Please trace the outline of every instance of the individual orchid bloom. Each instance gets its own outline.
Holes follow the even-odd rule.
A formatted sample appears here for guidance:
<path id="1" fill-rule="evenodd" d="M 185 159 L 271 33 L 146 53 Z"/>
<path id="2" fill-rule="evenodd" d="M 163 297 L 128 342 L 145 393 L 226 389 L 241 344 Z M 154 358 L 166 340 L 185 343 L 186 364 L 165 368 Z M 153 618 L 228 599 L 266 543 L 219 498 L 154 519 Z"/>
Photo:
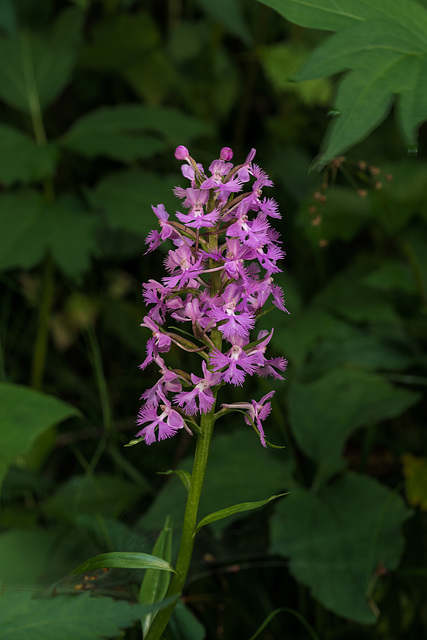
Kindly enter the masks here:
<path id="1" fill-rule="evenodd" d="M 159 372 L 161 376 L 154 386 L 147 390 L 142 394 L 141 399 L 146 399 L 147 405 L 156 406 L 166 400 L 166 396 L 168 392 L 175 393 L 181 391 L 182 385 L 177 373 L 166 366 L 164 361 L 160 356 L 156 356 L 154 360 L 159 367 Z"/>
<path id="2" fill-rule="evenodd" d="M 191 378 L 192 382 L 195 386 L 192 390 L 179 393 L 174 397 L 180 407 L 184 407 L 185 412 L 190 415 L 193 415 L 199 411 L 206 414 L 212 407 L 215 401 L 211 388 L 219 384 L 221 376 L 208 370 L 205 361 L 202 361 L 203 377 L 199 377 L 191 373 Z M 195 401 L 198 400 L 198 407 Z"/>
<path id="3" fill-rule="evenodd" d="M 262 445 L 267 448 L 264 431 L 262 423 L 271 412 L 271 404 L 269 401 L 276 391 L 271 391 L 262 397 L 259 403 L 252 399 L 250 403 L 238 402 L 231 404 L 221 404 L 222 408 L 227 409 L 238 409 L 246 411 L 245 422 L 250 426 L 254 425 L 257 427 Z"/>
<path id="4" fill-rule="evenodd" d="M 191 208 L 188 214 L 177 213 L 177 218 L 187 226 L 193 228 L 212 227 L 217 222 L 219 211 L 215 209 L 207 214 L 204 210 L 204 208 L 209 198 L 209 191 L 204 191 L 200 189 L 190 188 L 186 190 L 186 197 L 184 201 L 184 206 Z"/>
<path id="5" fill-rule="evenodd" d="M 242 386 L 247 373 L 251 375 L 257 370 L 256 357 L 248 355 L 243 348 L 238 342 L 242 341 L 237 341 L 225 354 L 216 349 L 212 350 L 210 361 L 213 366 L 213 371 L 221 371 L 221 380 L 232 384 L 236 386 Z"/>
<path id="6" fill-rule="evenodd" d="M 190 249 L 187 245 L 183 245 L 177 249 L 169 251 L 168 257 L 165 260 L 165 266 L 168 271 L 173 273 L 173 275 L 168 277 L 163 277 L 163 282 L 169 287 L 183 287 L 187 285 L 191 286 L 191 281 L 201 274 L 203 270 L 202 262 L 202 258 L 195 259 Z M 179 274 L 175 272 L 180 271 Z"/>
<path id="7" fill-rule="evenodd" d="M 184 419 L 171 405 L 166 399 L 165 402 L 157 407 L 151 406 L 147 404 L 140 408 L 136 423 L 140 426 L 149 423 L 135 435 L 138 437 L 142 437 L 147 445 L 149 445 L 156 441 L 156 434 L 159 441 L 174 436 L 178 430 L 184 428 Z M 160 414 L 157 413 L 160 409 Z"/>
<path id="8" fill-rule="evenodd" d="M 254 327 L 255 319 L 253 313 L 247 311 L 240 301 L 241 297 L 242 287 L 234 284 L 229 284 L 219 299 L 214 299 L 210 312 L 211 317 L 218 322 L 218 327 L 225 338 L 230 339 L 236 336 L 239 336 L 246 339 L 249 335 L 250 330 Z"/>

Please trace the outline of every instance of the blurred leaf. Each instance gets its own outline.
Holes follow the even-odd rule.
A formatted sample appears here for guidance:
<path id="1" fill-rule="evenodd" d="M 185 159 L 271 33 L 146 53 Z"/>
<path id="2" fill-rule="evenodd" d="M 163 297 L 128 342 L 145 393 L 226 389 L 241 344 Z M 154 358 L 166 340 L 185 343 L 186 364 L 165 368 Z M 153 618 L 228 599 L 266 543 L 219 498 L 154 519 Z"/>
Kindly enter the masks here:
<path id="1" fill-rule="evenodd" d="M 4 124 L 0 124 L 0 180 L 4 185 L 8 186 L 16 182 L 20 182 L 27 183 L 33 181 L 38 181 L 53 174 L 55 170 L 57 152 L 55 147 L 51 145 L 40 146 L 31 138 L 20 131 L 10 126 Z"/>
<path id="2" fill-rule="evenodd" d="M 202 624 L 195 616 L 189 608 L 184 604 L 182 600 L 179 600 L 176 606 L 168 627 L 171 631 L 173 640 L 204 640 L 206 637 L 206 631 Z"/>
<path id="3" fill-rule="evenodd" d="M 414 456 L 408 453 L 403 455 L 401 459 L 403 464 L 403 471 L 405 479 L 405 491 L 408 501 L 411 506 L 419 506 L 423 511 L 427 511 L 427 458 L 414 457 Z"/>
<path id="4" fill-rule="evenodd" d="M 170 194 L 175 182 L 175 178 L 137 170 L 126 170 L 110 174 L 97 183 L 95 189 L 86 192 L 93 207 L 104 213 L 111 227 L 127 230 L 137 234 L 145 238 L 149 231 L 157 227 L 157 219 L 151 208 L 152 205 L 156 206 L 162 202 L 172 213 L 179 202 Z"/>
<path id="5" fill-rule="evenodd" d="M 54 397 L 19 385 L 4 383 L 0 383 L 0 486 L 2 482 L 8 466 L 15 462 L 18 457 L 27 453 L 40 435 L 56 424 L 74 415 L 78 415 L 78 410 Z"/>
<path id="6" fill-rule="evenodd" d="M 77 278 L 90 266 L 90 255 L 95 249 L 94 227 L 97 221 L 95 216 L 89 216 L 78 197 L 64 195 L 51 204 L 46 203 L 36 191 L 23 191 L 0 195 L 0 219 L 4 232 L 0 238 L 0 269 L 7 269 L 19 267 L 29 268 L 41 261 L 49 248 L 57 265 L 70 277 Z"/>
<path id="7" fill-rule="evenodd" d="M 308 383 L 293 382 L 288 395 L 289 419 L 295 439 L 303 451 L 318 464 L 317 477 L 319 482 L 324 480 L 344 466 L 342 455 L 343 446 L 348 436 L 358 428 L 400 415 L 420 399 L 420 394 L 399 388 L 386 382 L 380 375 L 345 368 L 330 371 L 316 381 Z"/>
<path id="8" fill-rule="evenodd" d="M 266 74 L 276 91 L 294 93 L 304 104 L 311 105 L 327 105 L 330 103 L 332 91 L 332 85 L 330 81 L 324 78 L 317 79 L 300 84 L 293 81 L 296 72 L 308 55 L 308 51 L 299 44 L 289 43 L 280 43 L 263 47 L 261 51 L 261 57 L 264 69 Z"/>
<path id="9" fill-rule="evenodd" d="M 197 0 L 199 5 L 202 7 L 206 14 L 224 26 L 230 34 L 234 35 L 241 39 L 245 45 L 250 46 L 253 42 L 251 34 L 245 21 L 239 0 L 217 0 L 213 3 L 209 0 Z"/>
<path id="10" fill-rule="evenodd" d="M 111 552 L 98 555 L 89 559 L 73 570 L 72 574 L 80 574 L 102 568 L 116 568 L 139 569 L 149 569 L 153 571 L 164 571 L 173 572 L 173 569 L 167 561 L 153 555 L 139 552 Z"/>
<path id="11" fill-rule="evenodd" d="M 132 484 L 118 477 L 105 473 L 101 473 L 92 476 L 84 475 L 72 477 L 58 488 L 54 495 L 44 502 L 44 510 L 48 515 L 68 522 L 83 514 L 93 515 L 97 514 L 108 517 L 116 517 L 130 507 L 138 498 L 140 494 L 140 490 Z"/>
<path id="12" fill-rule="evenodd" d="M 108 17 L 95 23 L 89 42 L 81 48 L 79 55 L 79 63 L 84 67 L 97 70 L 113 71 L 119 73 L 123 73 L 139 60 L 145 60 L 148 52 L 160 45 L 160 32 L 153 17 L 147 12 L 140 12 L 136 13 L 123 13 Z"/>
<path id="13" fill-rule="evenodd" d="M 70 77 L 81 35 L 83 13 L 76 8 L 68 8 L 62 12 L 53 25 L 48 30 L 37 32 L 23 30 L 12 37 L 0 39 L 0 95 L 5 102 L 36 118 L 40 117 L 40 112 L 54 101 L 68 83 Z"/>
<path id="14" fill-rule="evenodd" d="M 381 265 L 369 275 L 363 279 L 363 283 L 375 289 L 388 293 L 388 292 L 414 294 L 417 292 L 415 279 L 408 265 L 403 262 L 396 260 L 383 260 Z"/>
<path id="15" fill-rule="evenodd" d="M 335 187 L 328 191 L 326 202 L 317 206 L 317 211 L 313 216 L 308 212 L 307 202 L 299 209 L 298 222 L 303 228 L 308 238 L 317 246 L 320 238 L 328 240 L 334 240 L 338 239 L 346 241 L 351 240 L 372 218 L 371 202 L 369 197 L 365 198 L 359 197 L 353 189 Z M 321 217 L 320 225 L 313 224 L 317 217 Z"/>
<path id="16" fill-rule="evenodd" d="M 111 158 L 127 162 L 140 158 L 147 158 L 164 151 L 168 149 L 166 142 L 172 145 L 186 143 L 196 137 L 210 132 L 210 128 L 199 120 L 190 117 L 172 108 L 144 106 L 131 104 L 118 106 L 111 108 L 103 108 L 89 113 L 77 120 L 61 140 L 62 144 L 74 151 L 89 157 L 104 155 Z M 140 132 L 147 132 L 143 136 Z"/>
<path id="17" fill-rule="evenodd" d="M 427 226 L 419 221 L 417 221 L 408 228 L 407 228 L 402 236 L 402 245 L 413 274 L 414 279 L 417 285 L 418 291 L 424 301 L 427 301 L 427 254 L 426 250 L 427 236 Z"/>
<path id="18" fill-rule="evenodd" d="M 46 250 L 46 244 L 44 236 L 38 237 L 33 232 L 37 224 L 43 208 L 43 200 L 36 191 L 24 191 L 2 194 L 0 196 L 0 222 L 2 230 L 0 237 L 0 270 L 16 267 L 31 268 L 43 258 Z"/>
<path id="19" fill-rule="evenodd" d="M 16 527 L 0 534 L 0 580 L 8 586 L 25 586 L 30 589 L 39 583 L 46 566 L 51 559 L 53 545 L 56 537 L 54 533 L 38 528 L 24 530 Z"/>
<path id="20" fill-rule="evenodd" d="M 0 28 L 4 31 L 9 35 L 13 35 L 16 31 L 17 26 L 16 15 L 16 8 L 13 0 L 2 0 L 0 7 Z"/>
<path id="21" fill-rule="evenodd" d="M 290 571 L 297 580 L 310 588 L 312 595 L 328 609 L 339 615 L 363 624 L 373 624 L 377 618 L 368 605 L 376 569 L 380 565 L 389 570 L 396 569 L 404 547 L 404 539 L 400 529 L 402 524 L 411 514 L 399 496 L 370 478 L 353 474 L 346 474 L 331 486 L 322 488 L 317 494 L 302 488 L 293 490 L 287 500 L 279 503 L 272 519 L 271 532 L 272 553 L 278 553 L 290 558 Z"/>
<path id="22" fill-rule="evenodd" d="M 202 56 L 202 51 L 209 39 L 209 27 L 207 23 L 201 20 L 197 21 L 189 21 L 181 20 L 172 26 L 168 46 L 171 57 L 181 63 L 187 63 L 198 56 Z"/>
<path id="23" fill-rule="evenodd" d="M 389 235 L 395 234 L 405 227 L 410 219 L 417 213 L 423 216 L 426 210 L 424 204 L 427 197 L 427 163 L 419 159 L 413 160 L 407 159 L 399 163 L 387 164 L 377 178 L 383 182 L 385 176 L 389 176 L 392 180 L 386 183 L 377 198 L 372 199 L 377 220 Z"/>
<path id="24" fill-rule="evenodd" d="M 149 549 L 148 539 L 124 523 L 117 520 L 97 515 L 87 515 L 80 515 L 76 517 L 75 524 L 79 531 L 81 531 L 85 538 L 90 540 L 94 554 L 98 551 L 136 551 L 148 553 Z M 72 532 L 75 537 L 76 530 Z"/>
<path id="25" fill-rule="evenodd" d="M 202 493 L 199 516 L 202 518 L 210 513 L 226 507 L 232 502 L 237 503 L 260 499 L 283 489 L 289 484 L 291 474 L 289 457 L 282 452 L 277 454 L 268 449 L 262 448 L 251 430 L 241 424 L 239 429 L 230 434 L 217 434 L 213 439 Z M 178 478 L 173 478 L 159 492 L 156 499 L 138 523 L 138 528 L 149 530 L 162 528 L 165 513 L 171 515 L 176 527 L 181 527 L 187 494 Z M 239 513 L 227 519 L 212 524 L 214 533 L 221 534 L 230 523 L 239 518 Z M 180 467 L 190 472 L 192 464 L 192 456 L 189 456 Z M 223 421 L 217 423 L 217 431 L 221 428 Z M 230 415 L 225 418 L 230 421 Z"/>
<path id="26" fill-rule="evenodd" d="M 23 592 L 7 592 L 0 595 L 0 622 L 1 636 L 6 640 L 40 640 L 41 636 L 45 640 L 89 640 L 120 637 L 123 629 L 130 626 L 147 608 L 106 597 L 92 597 L 87 592 L 74 597 L 57 596 L 53 598 L 32 599 L 32 594 Z"/>
<path id="27" fill-rule="evenodd" d="M 237 514 L 256 509 L 266 505 L 270 502 L 286 495 L 286 493 L 275 495 L 266 499 L 254 502 L 246 502 L 234 505 L 207 515 L 197 524 L 196 533 L 204 526 L 231 516 Z"/>
<path id="28" fill-rule="evenodd" d="M 139 602 L 142 604 L 151 604 L 164 599 L 170 582 L 170 575 L 164 572 L 148 569 L 145 574 L 141 584 L 139 595 Z M 172 534 L 171 519 L 167 516 L 165 524 L 157 539 L 152 551 L 153 555 L 164 559 L 167 563 L 171 563 L 172 553 Z M 150 627 L 155 616 L 148 612 L 141 620 L 141 625 L 143 637 L 145 637 Z"/>

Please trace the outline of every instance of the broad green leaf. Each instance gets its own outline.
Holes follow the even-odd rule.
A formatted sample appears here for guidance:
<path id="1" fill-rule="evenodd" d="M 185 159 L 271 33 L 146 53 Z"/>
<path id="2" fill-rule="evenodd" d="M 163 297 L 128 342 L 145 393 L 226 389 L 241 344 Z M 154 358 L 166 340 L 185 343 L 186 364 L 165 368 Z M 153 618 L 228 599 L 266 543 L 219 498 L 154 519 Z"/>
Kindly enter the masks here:
<path id="1" fill-rule="evenodd" d="M 216 2 L 211 2 L 211 0 L 197 0 L 199 4 L 208 15 L 220 23 L 232 34 L 240 38 L 246 45 L 252 45 L 252 37 L 244 18 L 241 6 L 238 0 L 216 0 Z"/>
<path id="2" fill-rule="evenodd" d="M 96 216 L 89 214 L 79 199 L 73 196 L 62 196 L 52 204 L 46 203 L 39 194 L 33 191 L 8 193 L 0 197 L 0 221 L 5 232 L 0 237 L 0 269 L 7 269 L 19 267 L 32 267 L 42 260 L 48 250 L 50 250 L 56 263 L 67 276 L 78 279 L 90 265 L 90 256 L 95 250 L 95 242 L 94 231 L 97 220 Z"/>
<path id="3" fill-rule="evenodd" d="M 418 401 L 421 397 L 417 393 L 396 387 L 386 382 L 381 376 L 371 373 L 342 368 L 330 371 L 316 381 L 308 383 L 295 382 L 291 385 L 288 396 L 289 418 L 292 430 L 297 443 L 306 454 L 317 463 L 317 483 L 325 479 L 343 467 L 342 449 L 347 438 L 352 432 L 363 426 L 375 424 L 386 419 L 398 416 Z"/>
<path id="4" fill-rule="evenodd" d="M 20 529 L 16 527 L 0 534 L 0 581 L 8 586 L 26 586 L 30 587 L 37 585 L 52 557 L 52 549 L 57 534 L 38 528 Z"/>
<path id="5" fill-rule="evenodd" d="M 256 509 L 266 505 L 270 502 L 286 495 L 286 493 L 275 495 L 263 500 L 252 502 L 246 502 L 234 505 L 210 514 L 202 519 L 197 525 L 195 532 L 196 533 L 204 526 L 223 519 L 233 515 Z"/>
<path id="6" fill-rule="evenodd" d="M 72 574 L 84 573 L 102 568 L 115 568 L 138 569 L 149 569 L 159 571 L 165 571 L 172 572 L 174 571 L 170 564 L 161 558 L 154 556 L 150 554 L 134 552 L 110 552 L 93 557 L 83 563 L 73 570 Z"/>
<path id="7" fill-rule="evenodd" d="M 30 450 L 32 446 L 39 436 L 54 425 L 74 415 L 78 415 L 77 409 L 53 397 L 19 385 L 4 383 L 0 383 L 0 486 L 8 466 L 15 462 L 18 457 L 23 455 Z"/>
<path id="8" fill-rule="evenodd" d="M 76 517 L 86 514 L 91 515 L 96 514 L 110 518 L 118 516 L 135 502 L 140 495 L 140 489 L 133 484 L 117 476 L 105 473 L 101 473 L 92 476 L 88 475 L 77 475 L 70 478 L 66 482 L 59 486 L 56 492 L 43 505 L 44 510 L 47 515 L 68 522 L 73 521 Z"/>
<path id="9" fill-rule="evenodd" d="M 145 574 L 141 584 L 139 595 L 139 600 L 140 604 L 150 604 L 163 600 L 166 594 L 170 580 L 169 573 L 148 569 Z M 172 533 L 171 520 L 168 515 L 164 526 L 157 539 L 152 552 L 153 556 L 161 558 L 170 564 L 172 556 Z M 151 625 L 154 618 L 153 613 L 149 613 L 141 618 L 141 625 L 144 638 L 145 637 Z"/>
<path id="10" fill-rule="evenodd" d="M 400 0 L 376 0 L 375 4 L 368 0 L 323 0 L 258 0 L 263 4 L 267 5 L 275 10 L 288 20 L 299 25 L 316 29 L 322 29 L 330 31 L 336 31 L 352 25 L 358 22 L 373 20 L 395 20 L 423 38 L 427 35 L 427 28 L 425 11 L 417 3 L 410 0 L 406 0 L 404 12 Z"/>
<path id="11" fill-rule="evenodd" d="M 408 501 L 411 506 L 419 506 L 423 511 L 427 511 L 427 457 L 416 457 L 411 454 L 405 454 L 401 457 L 403 465 L 403 471 L 405 478 L 405 491 Z"/>
<path id="12" fill-rule="evenodd" d="M 126 162 L 139 158 L 147 158 L 168 149 L 168 144 L 172 146 L 178 144 L 186 143 L 197 136 L 209 133 L 211 129 L 201 121 L 190 117 L 172 108 L 145 106 L 132 104 L 118 106 L 111 108 L 104 108 L 88 113 L 75 122 L 71 129 L 62 137 L 61 142 L 65 147 L 89 157 L 102 155 Z"/>
<path id="13" fill-rule="evenodd" d="M 158 604 L 150 607 L 144 607 L 107 597 L 93 597 L 88 593 L 80 594 L 76 597 L 62 596 L 32 599 L 32 593 L 9 591 L 0 595 L 0 639 L 5 640 L 71 640 L 91 640 L 107 638 L 116 638 L 121 636 L 124 628 L 131 626 L 140 616 L 148 610 L 157 610 L 162 606 Z"/>
<path id="14" fill-rule="evenodd" d="M 293 490 L 287 500 L 279 503 L 273 516 L 271 527 L 271 551 L 289 558 L 289 567 L 292 574 L 299 582 L 309 587 L 314 597 L 336 614 L 363 624 L 373 624 L 377 619 L 369 605 L 374 574 L 379 564 L 389 570 L 396 569 L 405 546 L 401 526 L 411 513 L 398 495 L 370 478 L 353 474 L 346 474 L 331 486 L 322 488 L 317 494 L 302 488 Z"/>
<path id="15" fill-rule="evenodd" d="M 291 464 L 288 454 L 283 452 L 277 453 L 269 449 L 264 449 L 250 427 L 244 424 L 242 415 L 227 415 L 216 423 L 216 434 L 212 444 L 202 494 L 199 514 L 200 518 L 226 507 L 232 502 L 236 504 L 252 500 L 262 500 L 265 495 L 275 494 L 288 487 L 291 481 Z M 178 478 L 173 478 L 159 492 L 155 501 L 139 521 L 138 526 L 145 530 L 160 529 L 163 525 L 165 512 L 170 514 L 176 527 L 181 527 L 187 495 Z M 236 514 L 228 519 L 215 522 L 212 526 L 213 532 L 220 534 L 234 520 L 241 514 Z M 193 457 L 189 456 L 180 467 L 185 470 L 191 470 Z M 231 424 L 236 424 L 237 428 L 233 433 L 227 434 L 220 432 L 228 429 Z"/>
<path id="16" fill-rule="evenodd" d="M 417 149 L 417 129 L 427 118 L 427 95 L 425 88 L 427 77 L 427 11 L 417 3 L 408 0 L 402 13 L 400 0 L 378 0 L 374 4 L 367 0 L 344 0 L 339 3 L 333 0 L 260 0 L 278 11 L 288 19 L 302 25 L 339 32 L 314 51 L 296 78 L 301 81 L 325 76 L 347 69 L 352 69 L 340 82 L 333 110 L 335 116 L 329 128 L 316 164 L 320 166 L 330 161 L 367 136 L 388 114 L 396 94 L 399 94 L 397 114 L 399 128 L 409 149 Z"/>
<path id="17" fill-rule="evenodd" d="M 0 237 L 0 270 L 17 267 L 31 268 L 43 259 L 47 246 L 44 234 L 33 233 L 36 228 L 44 205 L 41 197 L 35 190 L 0 194 L 0 223 L 2 230 Z"/>
<path id="18" fill-rule="evenodd" d="M 16 8 L 14 0 L 2 0 L 0 7 L 0 28 L 8 34 L 12 36 L 15 32 L 17 27 L 16 12 Z"/>
<path id="19" fill-rule="evenodd" d="M 150 230 L 157 228 L 158 222 L 156 217 L 151 208 L 152 205 L 156 206 L 160 203 L 164 203 L 171 213 L 177 208 L 178 201 L 171 195 L 171 191 L 177 179 L 171 177 L 137 170 L 128 170 L 108 175 L 99 182 L 94 189 L 87 193 L 92 206 L 105 215 L 112 228 L 121 229 L 135 233 L 145 238 Z"/>
<path id="20" fill-rule="evenodd" d="M 35 31 L 21 30 L 12 37 L 0 39 L 0 95 L 3 100 L 12 106 L 38 119 L 42 110 L 53 102 L 68 83 L 80 40 L 83 13 L 76 8 L 68 8 L 62 12 L 53 25 L 45 31 Z"/>
<path id="21" fill-rule="evenodd" d="M 425 42 L 399 23 L 391 21 L 371 20 L 357 23 L 348 28 L 339 31 L 322 43 L 306 60 L 303 67 L 295 76 L 295 80 L 300 81 L 310 80 L 337 73 L 346 69 L 353 69 L 365 66 L 368 61 L 379 61 L 385 57 L 390 58 L 395 57 L 414 56 L 419 57 L 425 49 Z M 404 82 L 404 76 L 400 79 Z"/>
<path id="22" fill-rule="evenodd" d="M 8 125 L 0 124 L 0 181 L 8 186 L 16 182 L 26 183 L 39 180 L 54 173 L 56 160 L 56 147 L 52 145 L 41 146 L 28 136 L 20 131 Z"/>

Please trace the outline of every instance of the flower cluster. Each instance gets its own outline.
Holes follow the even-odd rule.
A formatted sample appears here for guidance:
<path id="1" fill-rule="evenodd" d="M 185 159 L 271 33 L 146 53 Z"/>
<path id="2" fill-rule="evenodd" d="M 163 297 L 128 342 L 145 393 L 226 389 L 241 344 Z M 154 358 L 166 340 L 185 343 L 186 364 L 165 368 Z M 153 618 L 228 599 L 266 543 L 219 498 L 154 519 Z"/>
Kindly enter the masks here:
<path id="1" fill-rule="evenodd" d="M 176 187 L 173 192 L 182 202 L 184 213 L 176 212 L 177 221 L 171 220 L 162 203 L 152 208 L 159 221 L 159 230 L 151 231 L 147 238 L 147 253 L 154 250 L 167 239 L 174 244 L 163 262 L 167 273 L 160 281 L 150 279 L 143 287 L 143 296 L 149 311 L 142 324 L 153 334 L 147 343 L 147 355 L 140 369 L 154 363 L 159 368 L 159 378 L 155 385 L 142 394 L 143 404 L 136 423 L 142 427 L 137 436 L 147 444 L 170 437 L 182 428 L 197 430 L 198 426 L 194 416 L 214 411 L 218 389 L 225 383 L 242 386 L 246 376 L 255 374 L 281 379 L 287 363 L 284 358 L 267 358 L 265 353 L 274 331 L 260 331 L 252 342 L 249 334 L 268 300 L 285 313 L 282 289 L 274 283 L 273 276 L 281 270 L 277 263 L 284 257 L 278 234 L 270 225 L 269 218 L 280 218 L 277 202 L 262 195 L 263 188 L 272 186 L 272 182 L 264 171 L 253 162 L 256 150 L 251 151 L 243 164 L 234 166 L 231 162 L 233 151 L 226 146 L 221 150 L 220 157 L 212 162 L 207 173 L 190 155 L 184 145 L 176 148 L 175 157 L 183 161 L 182 172 L 191 185 L 186 188 Z M 271 410 L 270 399 L 274 392 L 270 392 L 259 402 L 225 404 L 217 415 L 236 409 L 245 411 L 245 420 L 259 433 L 262 444 L 266 446 L 262 422 Z M 169 368 L 162 357 L 170 350 L 172 343 L 189 352 L 198 353 L 202 359 L 200 376 Z M 169 316 L 179 323 L 191 323 L 191 329 L 182 332 L 164 327 Z"/>

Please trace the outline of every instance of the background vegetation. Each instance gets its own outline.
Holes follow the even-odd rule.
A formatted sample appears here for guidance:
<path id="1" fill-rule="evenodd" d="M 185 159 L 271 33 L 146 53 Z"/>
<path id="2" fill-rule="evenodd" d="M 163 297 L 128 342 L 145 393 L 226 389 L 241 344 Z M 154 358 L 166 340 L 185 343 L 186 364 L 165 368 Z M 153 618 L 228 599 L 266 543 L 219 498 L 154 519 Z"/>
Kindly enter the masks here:
<path id="1" fill-rule="evenodd" d="M 168 514 L 177 533 L 186 494 L 178 478 L 157 473 L 190 465 L 193 442 L 186 433 L 154 446 L 123 447 L 134 435 L 140 395 L 150 383 L 151 371 L 140 372 L 147 335 L 139 326 L 144 314 L 140 283 L 160 273 L 162 257 L 145 254 L 145 236 L 156 224 L 150 208 L 162 202 L 171 213 L 177 206 L 171 188 L 182 180 L 173 152 L 176 144 L 187 144 L 193 156 L 206 167 L 224 145 L 234 148 L 236 162 L 255 146 L 259 164 L 271 174 L 283 217 L 279 224 L 288 258 L 282 281 L 290 317 L 271 311 L 265 322 L 275 327 L 272 350 L 290 360 L 286 383 L 279 383 L 266 437 L 287 449 L 262 449 L 254 433 L 238 419 L 217 426 L 200 515 L 234 504 L 289 490 L 289 496 L 258 511 L 224 520 L 201 531 L 187 589 L 165 639 L 250 638 L 275 610 L 261 637 L 268 639 L 417 639 L 424 637 L 427 613 L 426 585 L 427 436 L 425 431 L 427 368 L 427 196 L 426 127 L 419 129 L 425 103 L 422 90 L 409 116 L 400 103 L 392 109 L 392 93 L 412 95 L 417 85 L 401 86 L 409 75 L 407 68 L 396 85 L 386 84 L 384 101 L 372 106 L 353 140 L 333 132 L 324 138 L 337 80 L 329 75 L 350 66 L 354 78 L 372 68 L 370 60 L 356 70 L 350 61 L 364 58 L 357 52 L 338 68 L 321 69 L 301 84 L 290 81 L 310 53 L 326 41 L 325 29 L 340 32 L 341 25 L 289 22 L 271 9 L 281 2 L 239 0 L 63 0 L 4 0 L 0 5 L 0 478 L 3 482 L 0 518 L 0 636 L 16 640 L 115 637 L 139 638 L 138 586 L 142 572 L 117 569 L 70 577 L 71 570 L 90 556 L 109 551 L 151 551 Z M 260 381 L 231 392 L 229 401 L 266 394 L 271 382 Z M 321 165 L 350 146 L 346 157 Z M 422 10 L 425 1 L 404 3 Z M 340 117 L 352 105 L 340 102 Z M 320 171 L 308 171 L 315 157 Z"/>

